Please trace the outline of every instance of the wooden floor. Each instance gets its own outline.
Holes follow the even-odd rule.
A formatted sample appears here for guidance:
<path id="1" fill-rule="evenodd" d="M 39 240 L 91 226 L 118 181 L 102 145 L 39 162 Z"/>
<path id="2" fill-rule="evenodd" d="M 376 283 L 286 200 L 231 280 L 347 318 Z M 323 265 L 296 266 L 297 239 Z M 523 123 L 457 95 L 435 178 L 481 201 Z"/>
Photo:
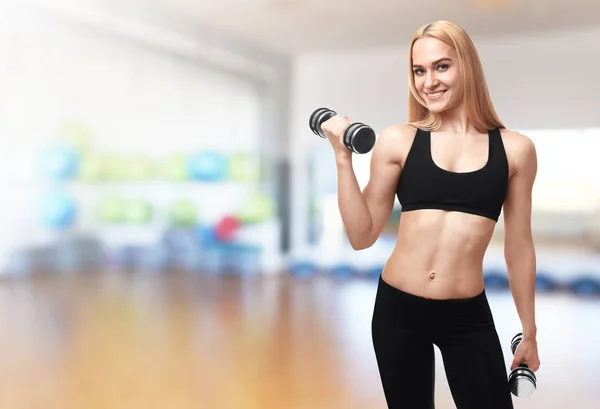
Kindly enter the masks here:
<path id="1" fill-rule="evenodd" d="M 259 409 L 324 409 L 385 408 L 370 338 L 370 321 L 377 282 L 360 279 L 337 283 L 324 278 L 305 282 L 279 278 L 244 280 L 233 277 L 214 278 L 179 274 L 141 274 L 107 272 L 61 277 L 44 276 L 22 280 L 6 279 L 0 282 L 0 409 L 21 409 L 142 409 Z M 539 388 L 531 398 L 515 400 L 515 408 L 542 409 L 572 409 L 597 408 L 600 401 L 600 300 L 581 300 L 564 295 L 538 296 L 538 317 L 541 367 L 538 372 Z M 489 297 L 509 362 L 508 342 L 517 329 L 518 319 L 509 295 L 491 293 Z M 454 408 L 437 349 L 437 367 L 436 408 Z"/>

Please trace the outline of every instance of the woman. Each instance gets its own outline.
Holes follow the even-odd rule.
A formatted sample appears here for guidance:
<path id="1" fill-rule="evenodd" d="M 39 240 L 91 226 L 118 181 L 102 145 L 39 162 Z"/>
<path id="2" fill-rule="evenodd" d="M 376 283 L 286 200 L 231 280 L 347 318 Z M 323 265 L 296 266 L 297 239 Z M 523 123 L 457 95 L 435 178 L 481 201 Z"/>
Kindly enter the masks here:
<path id="1" fill-rule="evenodd" d="M 510 370 L 525 362 L 534 372 L 539 369 L 534 308 L 535 272 L 536 259 L 531 231 L 531 210 L 532 190 L 537 170 L 536 150 L 530 138 L 506 129 L 498 118 L 491 102 L 478 54 L 471 40 L 462 28 L 451 22 L 439 21 L 424 26 L 417 31 L 410 45 L 408 123 L 389 126 L 382 131 L 372 153 L 369 183 L 361 193 L 352 166 L 351 153 L 342 142 L 342 134 L 349 124 L 348 117 L 337 115 L 322 125 L 334 149 L 337 163 L 339 208 L 350 243 L 358 251 L 374 244 L 390 216 L 396 196 L 403 208 L 396 245 L 380 276 L 372 320 L 373 343 L 388 408 L 422 409 L 434 407 L 434 345 L 439 346 L 452 395 L 458 409 L 513 409 L 503 354 L 485 292 L 482 268 L 484 256 L 502 208 L 505 227 L 505 254 L 511 291 L 523 328 L 523 339 L 516 352 Z"/>

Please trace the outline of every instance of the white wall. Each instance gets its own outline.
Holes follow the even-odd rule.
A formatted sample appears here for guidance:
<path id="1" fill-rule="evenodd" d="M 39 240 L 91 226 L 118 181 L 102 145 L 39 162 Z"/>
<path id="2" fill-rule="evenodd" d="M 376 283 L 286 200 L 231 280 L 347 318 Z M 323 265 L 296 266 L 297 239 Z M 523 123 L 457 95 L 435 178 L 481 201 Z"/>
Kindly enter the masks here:
<path id="1" fill-rule="evenodd" d="M 600 85 L 597 74 L 600 70 L 600 28 L 582 28 L 523 35 L 510 35 L 494 38 L 473 38 L 480 54 L 494 103 L 503 121 L 508 128 L 524 132 L 550 129 L 581 130 L 588 128 L 600 128 Z M 407 113 L 408 37 L 406 46 L 364 50 L 352 52 L 303 55 L 296 58 L 293 69 L 292 101 L 290 107 L 290 154 L 293 172 L 292 181 L 294 188 L 292 200 L 292 247 L 302 247 L 306 240 L 308 216 L 307 152 L 327 143 L 309 132 L 307 123 L 310 113 L 316 108 L 325 106 L 349 116 L 350 120 L 368 123 L 378 132 L 389 124 L 405 122 Z M 548 143 L 541 148 L 548 156 L 547 167 L 558 166 L 566 169 L 588 167 L 590 172 L 600 175 L 599 164 L 582 161 L 579 152 L 587 147 L 580 141 L 571 149 L 567 138 L 554 148 Z M 369 156 L 355 157 L 355 163 L 360 171 L 359 182 L 364 186 Z M 537 132 L 535 144 L 543 144 L 543 136 Z M 579 189 L 580 196 L 584 197 L 585 190 Z M 336 171 L 334 167 L 322 171 Z M 596 196 L 599 192 L 586 192 Z M 563 193 L 568 197 L 573 191 Z"/>

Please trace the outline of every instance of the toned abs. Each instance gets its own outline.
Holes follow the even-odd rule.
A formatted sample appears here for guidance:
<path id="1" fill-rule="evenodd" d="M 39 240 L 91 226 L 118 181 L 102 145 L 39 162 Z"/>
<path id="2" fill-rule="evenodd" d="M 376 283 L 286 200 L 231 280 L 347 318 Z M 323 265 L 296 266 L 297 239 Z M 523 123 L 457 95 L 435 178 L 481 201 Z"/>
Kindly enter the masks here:
<path id="1" fill-rule="evenodd" d="M 482 267 L 484 255 L 492 236 L 496 222 L 474 215 L 432 209 L 407 212 L 402 214 L 396 245 L 382 273 L 382 278 L 388 283 L 406 291 L 428 298 L 461 298 L 475 296 L 484 289 Z"/>

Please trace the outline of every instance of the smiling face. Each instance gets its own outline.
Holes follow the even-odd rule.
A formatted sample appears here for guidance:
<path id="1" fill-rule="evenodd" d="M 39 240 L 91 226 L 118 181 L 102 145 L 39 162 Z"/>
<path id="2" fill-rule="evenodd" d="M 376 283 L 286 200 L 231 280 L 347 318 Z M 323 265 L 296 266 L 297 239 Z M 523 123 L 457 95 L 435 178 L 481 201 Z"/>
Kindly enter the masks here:
<path id="1" fill-rule="evenodd" d="M 426 104 L 427 109 L 434 113 L 440 113 L 458 107 L 462 101 L 462 81 L 457 54 L 451 46 L 433 37 L 424 37 L 419 39 L 414 43 L 412 51 L 413 76 L 415 88 L 421 98 Z"/>

